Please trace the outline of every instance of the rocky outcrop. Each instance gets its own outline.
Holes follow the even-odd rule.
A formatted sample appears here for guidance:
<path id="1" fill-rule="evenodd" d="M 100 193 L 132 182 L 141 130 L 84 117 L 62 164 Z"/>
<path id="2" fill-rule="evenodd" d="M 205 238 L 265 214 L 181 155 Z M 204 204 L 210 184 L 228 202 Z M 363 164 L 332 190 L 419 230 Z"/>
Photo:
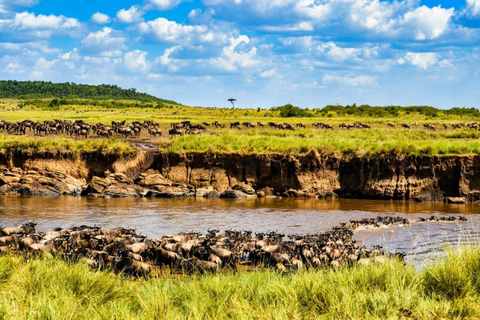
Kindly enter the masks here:
<path id="1" fill-rule="evenodd" d="M 44 195 L 48 196 L 65 195 L 80 195 L 87 186 L 86 179 L 79 179 L 58 172 L 32 171 L 24 171 L 17 169 L 13 169 L 0 172 L 0 194 L 5 195 L 10 194 L 33 195 Z"/>
<path id="2" fill-rule="evenodd" d="M 151 152 L 147 155 L 142 153 L 122 159 L 103 159 L 101 155 L 90 155 L 82 160 L 52 159 L 55 165 L 48 165 L 48 158 L 37 158 L 29 160 L 24 154 L 21 159 L 9 158 L 9 162 L 0 158 L 0 194 L 57 195 L 87 195 L 99 197 L 159 197 L 172 198 L 195 197 L 221 197 L 234 198 L 279 196 L 296 198 L 311 197 L 329 198 L 333 197 L 431 201 L 442 201 L 457 203 L 480 201 L 480 156 L 447 156 L 443 157 L 415 156 L 387 156 L 342 158 L 332 155 L 324 155 L 314 151 L 304 155 L 260 154 L 255 155 L 200 153 L 163 153 Z"/>

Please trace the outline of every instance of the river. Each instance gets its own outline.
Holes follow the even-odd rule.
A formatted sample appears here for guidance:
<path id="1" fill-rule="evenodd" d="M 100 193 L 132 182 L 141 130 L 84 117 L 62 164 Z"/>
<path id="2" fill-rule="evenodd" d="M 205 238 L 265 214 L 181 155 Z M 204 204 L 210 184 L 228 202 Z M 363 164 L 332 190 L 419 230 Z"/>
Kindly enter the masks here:
<path id="1" fill-rule="evenodd" d="M 420 265 L 428 258 L 433 257 L 445 247 L 480 242 L 480 204 L 465 204 L 423 203 L 396 201 L 362 200 L 336 200 L 265 198 L 238 200 L 206 199 L 191 198 L 187 199 L 154 199 L 136 198 L 102 199 L 87 197 L 74 197 L 68 196 L 48 197 L 0 196 L 0 226 L 11 226 L 21 224 L 28 220 L 38 222 L 37 230 L 46 231 L 58 227 L 68 227 L 74 225 L 99 225 L 103 227 L 130 227 L 147 236 L 152 237 L 173 233 L 194 231 L 205 232 L 209 229 L 230 229 L 260 231 L 277 231 L 287 234 L 303 234 L 321 231 L 351 219 L 374 217 L 378 215 L 396 215 L 406 217 L 413 222 L 407 227 L 364 230 L 356 232 L 355 237 L 359 244 L 369 247 L 374 244 L 383 245 L 388 251 L 399 251 L 407 253 L 407 261 Z M 414 223 L 421 217 L 427 217 L 432 215 L 463 215 L 467 217 L 467 222 L 444 222 Z"/>

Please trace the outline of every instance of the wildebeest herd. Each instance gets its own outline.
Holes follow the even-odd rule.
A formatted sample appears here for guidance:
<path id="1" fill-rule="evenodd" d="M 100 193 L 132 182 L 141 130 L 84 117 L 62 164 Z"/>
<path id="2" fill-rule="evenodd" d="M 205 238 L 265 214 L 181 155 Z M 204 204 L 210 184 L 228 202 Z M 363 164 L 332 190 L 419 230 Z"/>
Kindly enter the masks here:
<path id="1" fill-rule="evenodd" d="M 361 227 L 401 226 L 410 224 L 407 219 L 399 217 L 381 216 L 374 218 L 369 218 L 343 223 L 326 231 L 308 235 L 286 235 L 276 232 L 261 232 L 253 235 L 251 231 L 220 230 L 209 230 L 206 235 L 194 232 L 168 235 L 162 237 L 149 239 L 132 229 L 119 228 L 103 229 L 97 226 L 82 226 L 65 229 L 57 228 L 48 232 L 36 232 L 35 223 L 29 222 L 17 227 L 0 228 L 0 253 L 31 255 L 46 253 L 74 262 L 81 261 L 96 269 L 108 269 L 137 277 L 155 274 L 161 274 L 163 270 L 168 270 L 172 273 L 213 272 L 226 269 L 236 271 L 239 267 L 252 268 L 272 268 L 283 271 L 293 271 L 313 268 L 340 267 L 358 263 L 365 264 L 381 260 L 388 256 L 394 255 L 403 258 L 404 254 L 400 253 L 390 254 L 378 246 L 368 249 L 363 246 L 358 246 L 353 238 L 354 231 Z M 441 221 L 466 221 L 464 217 L 452 217 L 435 218 Z M 419 221 L 434 221 L 430 218 Z"/>
<path id="2" fill-rule="evenodd" d="M 153 121 L 135 121 L 128 123 L 125 120 L 121 121 L 112 121 L 108 123 L 99 122 L 94 124 L 89 123 L 84 120 L 57 120 L 40 121 L 26 120 L 18 122 L 11 122 L 0 120 L 0 132 L 4 132 L 17 135 L 24 135 L 28 132 L 38 136 L 46 136 L 56 134 L 67 135 L 76 138 L 101 137 L 108 137 L 115 136 L 119 138 L 138 138 L 142 132 L 146 132 L 151 138 L 158 137 L 163 135 L 160 123 Z M 212 128 L 218 129 L 227 128 L 227 125 L 217 121 L 211 122 L 204 122 L 195 124 L 190 121 L 183 121 L 170 124 L 170 128 L 165 131 L 170 137 L 181 136 L 191 134 L 201 134 L 207 132 L 207 129 Z M 305 128 L 308 126 L 304 123 L 285 123 L 270 122 L 266 123 L 258 122 L 243 122 L 237 121 L 229 124 L 229 129 L 269 128 L 279 130 L 287 130 L 294 131 L 299 128 Z M 430 124 L 426 123 L 422 126 L 427 130 L 434 131 L 443 126 L 444 129 L 450 129 L 469 128 L 477 131 L 479 127 L 477 123 L 452 123 L 448 125 Z M 371 129 L 372 125 L 359 122 L 353 123 L 342 123 L 335 127 L 339 129 Z M 310 127 L 317 129 L 334 130 L 335 126 L 331 124 L 320 122 L 313 122 Z M 416 121 L 413 125 L 405 123 L 396 125 L 392 123 L 387 123 L 387 127 L 394 128 L 399 127 L 405 129 L 409 129 L 420 126 Z"/>

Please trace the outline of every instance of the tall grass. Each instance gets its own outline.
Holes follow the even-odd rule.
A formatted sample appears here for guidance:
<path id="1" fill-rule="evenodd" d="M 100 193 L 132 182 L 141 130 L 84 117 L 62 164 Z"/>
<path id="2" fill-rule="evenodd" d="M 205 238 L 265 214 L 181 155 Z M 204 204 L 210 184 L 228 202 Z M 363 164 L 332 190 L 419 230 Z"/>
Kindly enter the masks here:
<path id="1" fill-rule="evenodd" d="M 168 150 L 173 152 L 192 151 L 198 151 L 256 153 L 260 152 L 275 153 L 306 153 L 315 148 L 322 153 L 336 153 L 340 155 L 363 155 L 386 154 L 421 155 L 435 156 L 440 155 L 480 154 L 480 144 L 475 131 L 473 136 L 457 134 L 451 138 L 451 133 L 440 132 L 436 133 L 419 130 L 383 129 L 357 130 L 347 130 L 327 131 L 307 129 L 289 132 L 270 130 L 260 130 L 238 131 L 228 130 L 218 134 L 210 134 L 194 136 L 186 136 L 175 138 L 169 143 Z"/>
<path id="2" fill-rule="evenodd" d="M 480 317 L 480 306 L 477 302 L 480 297 L 480 247 L 448 250 L 446 256 L 420 270 L 396 260 L 368 266 L 358 266 L 337 270 L 330 269 L 287 274 L 270 271 L 245 272 L 197 276 L 169 276 L 140 280 L 127 279 L 104 271 L 96 272 L 81 264 L 68 264 L 60 260 L 51 258 L 35 258 L 28 261 L 21 257 L 7 256 L 0 257 L 0 318 L 13 319 L 220 319 L 390 319 L 406 318 L 428 319 Z"/>

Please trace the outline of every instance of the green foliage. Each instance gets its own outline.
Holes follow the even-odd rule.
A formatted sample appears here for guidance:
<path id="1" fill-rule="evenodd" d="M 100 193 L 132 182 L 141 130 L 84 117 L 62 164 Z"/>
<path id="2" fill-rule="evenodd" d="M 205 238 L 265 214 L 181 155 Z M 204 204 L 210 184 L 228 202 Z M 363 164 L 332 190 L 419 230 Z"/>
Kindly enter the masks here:
<path id="1" fill-rule="evenodd" d="M 399 106 L 381 106 L 359 105 L 354 104 L 345 106 L 339 105 L 327 105 L 326 107 L 316 110 L 324 113 L 333 112 L 340 116 L 348 115 L 362 117 L 362 116 L 375 117 L 395 117 L 404 114 L 415 114 L 433 118 L 438 117 L 442 114 L 449 115 L 465 116 L 469 117 L 480 116 L 480 111 L 475 108 L 454 108 L 447 110 L 438 109 L 430 106 L 409 106 L 405 107 Z"/>
<path id="2" fill-rule="evenodd" d="M 276 111 L 280 112 L 280 117 L 286 118 L 287 117 L 311 117 L 313 116 L 308 110 L 300 108 L 291 104 L 286 105 L 272 108 L 272 111 Z"/>
<path id="3" fill-rule="evenodd" d="M 24 81 L 9 80 L 5 81 L 0 81 L 0 98 L 38 99 L 54 98 L 77 99 L 85 99 L 106 100 L 110 99 L 119 100 L 133 100 L 145 102 L 157 102 L 177 104 L 173 101 L 161 99 L 145 93 L 140 93 L 133 89 L 123 89 L 115 85 L 89 85 L 70 83 L 56 83 L 40 81 Z"/>

